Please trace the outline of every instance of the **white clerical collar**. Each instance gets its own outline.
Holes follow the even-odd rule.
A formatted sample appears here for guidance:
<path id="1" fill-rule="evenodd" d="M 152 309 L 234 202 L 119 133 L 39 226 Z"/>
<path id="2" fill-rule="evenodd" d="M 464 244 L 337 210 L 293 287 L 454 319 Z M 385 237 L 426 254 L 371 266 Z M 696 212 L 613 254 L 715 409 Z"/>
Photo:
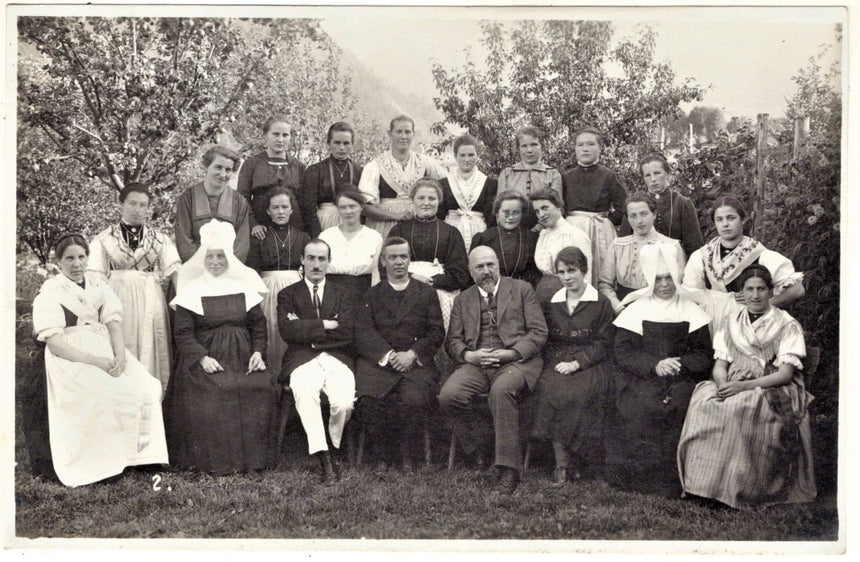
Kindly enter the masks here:
<path id="1" fill-rule="evenodd" d="M 585 290 L 579 300 L 579 302 L 597 302 L 598 298 L 598 292 L 591 284 L 587 283 Z M 566 302 L 567 300 L 566 288 L 564 286 L 555 293 L 554 293 L 550 301 L 551 303 Z"/>
<path id="2" fill-rule="evenodd" d="M 493 288 L 493 293 L 494 295 L 498 295 L 498 291 L 500 283 L 501 278 L 500 276 Z M 478 289 L 480 294 L 483 298 L 487 298 L 488 294 L 480 285 L 476 285 Z"/>
<path id="3" fill-rule="evenodd" d="M 396 291 L 401 291 L 405 290 L 408 286 L 411 279 L 407 276 L 405 280 L 401 283 L 395 283 L 389 279 L 388 280 L 389 285 Z"/>

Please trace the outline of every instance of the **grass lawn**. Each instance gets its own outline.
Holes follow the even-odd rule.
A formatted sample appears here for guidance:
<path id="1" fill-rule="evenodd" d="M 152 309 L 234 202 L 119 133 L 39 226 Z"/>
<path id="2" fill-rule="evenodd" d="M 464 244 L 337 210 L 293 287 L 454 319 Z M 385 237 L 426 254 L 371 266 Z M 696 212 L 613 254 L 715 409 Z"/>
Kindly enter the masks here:
<path id="1" fill-rule="evenodd" d="M 550 487 L 551 450 L 536 451 L 534 465 L 513 497 L 490 497 L 491 476 L 460 467 L 449 473 L 442 462 L 447 449 L 444 435 L 438 435 L 434 445 L 439 463 L 417 474 L 388 473 L 381 479 L 366 466 L 346 468 L 343 482 L 328 486 L 316 485 L 316 463 L 306 455 L 305 439 L 299 427 L 292 427 L 284 447 L 287 452 L 278 470 L 264 472 L 262 482 L 253 482 L 242 476 L 219 477 L 154 468 L 128 469 L 120 477 L 74 489 L 33 477 L 29 471 L 28 456 L 21 429 L 20 408 L 16 408 L 15 487 L 17 537 L 182 538 L 510 539 L 805 541 L 835 541 L 838 533 L 838 516 L 834 485 L 820 486 L 820 497 L 813 503 L 740 512 L 687 499 L 669 499 L 619 491 L 598 480 L 576 482 L 559 492 Z M 16 351 L 16 373 L 29 368 L 31 343 L 23 336 Z M 153 490 L 157 480 L 161 490 Z"/>

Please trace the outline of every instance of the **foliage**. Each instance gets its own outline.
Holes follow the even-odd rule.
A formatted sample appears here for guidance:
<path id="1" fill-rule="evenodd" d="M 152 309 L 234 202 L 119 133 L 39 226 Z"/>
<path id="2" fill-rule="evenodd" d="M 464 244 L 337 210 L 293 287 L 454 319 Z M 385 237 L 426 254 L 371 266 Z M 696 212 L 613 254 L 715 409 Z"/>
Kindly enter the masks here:
<path id="1" fill-rule="evenodd" d="M 623 39 L 612 47 L 612 27 L 607 21 L 525 21 L 510 30 L 497 21 L 483 24 L 483 43 L 489 53 L 482 70 L 467 53 L 465 66 L 459 70 L 447 70 L 437 63 L 432 69 L 439 96 L 433 100 L 446 119 L 434 125 L 434 134 L 445 134 L 448 123 L 466 129 L 485 144 L 488 172 L 495 174 L 518 159 L 513 134 L 518 127 L 529 124 L 539 127 L 546 135 L 544 152 L 548 163 L 563 169 L 573 164 L 572 135 L 580 126 L 593 125 L 605 132 L 608 145 L 604 160 L 610 163 L 629 161 L 630 149 L 649 142 L 659 121 L 665 117 L 680 115 L 679 103 L 700 100 L 704 92 L 690 78 L 678 85 L 669 63 L 655 61 L 656 32 L 647 27 L 641 28 L 636 37 Z"/>
<path id="2" fill-rule="evenodd" d="M 728 124 L 720 108 L 705 106 L 694 106 L 688 114 L 682 111 L 679 117 L 669 116 L 662 120 L 666 136 L 665 140 L 666 146 L 679 146 L 689 142 L 689 126 L 693 126 L 694 139 L 703 139 L 707 142 L 712 142 L 716 140 L 721 131 L 725 130 Z M 731 133 L 737 131 L 736 127 Z"/>

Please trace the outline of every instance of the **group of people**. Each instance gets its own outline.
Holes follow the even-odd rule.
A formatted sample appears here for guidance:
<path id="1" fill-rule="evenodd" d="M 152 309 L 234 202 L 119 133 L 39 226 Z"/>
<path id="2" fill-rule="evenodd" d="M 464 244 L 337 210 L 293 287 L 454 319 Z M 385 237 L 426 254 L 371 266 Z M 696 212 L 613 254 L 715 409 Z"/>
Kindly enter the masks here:
<path id="1" fill-rule="evenodd" d="M 616 173 L 599 162 L 604 140 L 597 128 L 583 128 L 573 137 L 577 166 L 562 174 L 542 161 L 542 132 L 526 126 L 515 134 L 521 160 L 492 180 L 477 168 L 480 142 L 468 134 L 453 142 L 457 168 L 448 172 L 434 160 L 411 150 L 415 122 L 401 115 L 390 124 L 391 148 L 361 168 L 349 158 L 355 135 L 347 123 L 332 124 L 326 137 L 331 156 L 307 168 L 286 153 L 291 130 L 286 118 L 275 116 L 264 124 L 266 151 L 245 160 L 224 146 L 211 147 L 203 158 L 205 177 L 176 200 L 175 242 L 144 223 L 151 195 L 143 185 L 131 184 L 120 193 L 121 220 L 88 242 L 76 233 L 61 237 L 54 250 L 61 273 L 45 282 L 32 307 L 36 338 L 44 343 L 51 461 L 59 480 L 70 487 L 97 481 L 139 464 L 164 464 L 216 474 L 246 472 L 252 479 L 274 464 L 279 388 L 288 384 L 323 482 L 340 479 L 343 429 L 354 413 L 365 429 L 379 472 L 399 465 L 410 471 L 421 456 L 422 435 L 437 403 L 471 464 L 496 467 L 496 493 L 513 493 L 521 477 L 523 436 L 553 444 L 555 487 L 582 477 L 601 477 L 623 489 L 711 498 L 734 507 L 808 501 L 815 496 L 806 390 L 801 375 L 805 350 L 802 328 L 782 307 L 803 296 L 802 276 L 788 259 L 743 234 L 744 206 L 732 195 L 715 200 L 711 215 L 719 235 L 705 244 L 693 203 L 671 189 L 671 168 L 663 155 L 648 155 L 638 165 L 647 189 L 630 195 Z M 486 396 L 494 430 L 489 433 L 475 409 Z M 536 401 L 533 419 L 522 419 L 521 405 L 530 396 Z M 321 410 L 321 396 L 329 402 L 327 428 Z M 240 163 L 237 191 L 228 185 Z M 159 281 L 170 280 L 167 300 Z"/>

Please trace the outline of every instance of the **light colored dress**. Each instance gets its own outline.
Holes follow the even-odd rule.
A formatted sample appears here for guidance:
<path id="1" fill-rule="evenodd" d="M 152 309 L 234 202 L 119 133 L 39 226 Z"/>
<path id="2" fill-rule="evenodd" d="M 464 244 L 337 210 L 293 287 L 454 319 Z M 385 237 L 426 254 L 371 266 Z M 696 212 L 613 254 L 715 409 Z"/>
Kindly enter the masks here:
<path id="1" fill-rule="evenodd" d="M 446 176 L 447 170 L 438 162 L 426 155 L 411 152 L 405 166 L 396 160 L 391 151 L 387 150 L 366 165 L 362 172 L 358 187 L 367 199 L 368 204 L 378 205 L 381 210 L 392 212 L 412 211 L 412 201 L 409 196 L 410 189 L 417 180 L 427 178 L 440 180 Z M 367 217 L 366 226 L 380 233 L 383 239 L 387 236 L 389 231 L 397 221 L 381 221 Z"/>
<path id="2" fill-rule="evenodd" d="M 691 255 L 684 270 L 683 284 L 689 288 L 703 289 L 708 300 L 704 304 L 706 312 L 712 317 L 711 333 L 715 335 L 724 319 L 742 310 L 743 305 L 735 301 L 733 294 L 742 290 L 737 284 L 737 279 L 745 268 L 756 263 L 765 266 L 771 274 L 774 286 L 774 295 L 778 295 L 788 288 L 803 281 L 803 273 L 796 271 L 791 260 L 774 251 L 769 250 L 762 244 L 753 238 L 746 236 L 726 257 L 721 257 L 720 240 L 717 236 Z"/>
<path id="3" fill-rule="evenodd" d="M 90 244 L 88 271 L 99 276 L 119 298 L 122 304 L 124 341 L 127 348 L 141 363 L 149 373 L 161 382 L 162 390 L 166 391 L 171 369 L 172 351 L 167 306 L 161 283 L 179 269 L 181 262 L 176 247 L 169 238 L 157 230 L 144 226 L 138 247 L 133 251 L 123 237 L 120 225 L 116 224 L 100 232 Z"/>
<path id="4" fill-rule="evenodd" d="M 161 404 L 162 386 L 127 349 L 125 370 L 117 378 L 92 365 L 60 358 L 46 346 L 45 352 L 51 451 L 56 474 L 62 483 L 68 486 L 81 486 L 119 474 L 128 466 L 151 464 L 167 464 L 168 458 Z M 87 275 L 84 288 L 61 274 L 46 280 L 33 303 L 33 328 L 40 342 L 59 334 L 65 342 L 80 351 L 100 357 L 114 358 L 106 323 L 122 320 L 122 306 L 118 297 L 97 276 Z"/>
<path id="5" fill-rule="evenodd" d="M 662 243 L 670 244 L 676 247 L 676 260 L 678 271 L 684 272 L 685 258 L 683 250 L 678 241 L 667 237 L 653 229 L 645 238 L 640 239 L 633 235 L 623 236 L 613 240 L 604 259 L 599 265 L 598 290 L 608 298 L 615 311 L 619 310 L 623 298 L 633 290 L 641 289 L 648 285 L 643 273 L 639 257 L 641 249 L 647 245 Z"/>
<path id="6" fill-rule="evenodd" d="M 476 204 L 484 189 L 488 177 L 482 172 L 477 169 L 467 181 L 460 176 L 459 171 L 455 169 L 449 172 L 447 176 L 447 181 L 458 208 L 449 210 L 444 218 L 445 222 L 457 228 L 461 233 L 466 248 L 470 248 L 473 236 L 486 230 L 487 226 L 484 212 L 474 209 Z"/>
<path id="7" fill-rule="evenodd" d="M 339 227 L 335 226 L 322 231 L 319 238 L 329 244 L 331 251 L 331 259 L 327 271 L 327 278 L 338 284 L 342 285 L 351 295 L 353 302 L 357 302 L 367 289 L 379 282 L 380 276 L 378 265 L 383 239 L 379 232 L 366 226 L 362 227 L 351 239 L 347 239 Z"/>
<path id="8" fill-rule="evenodd" d="M 590 280 L 593 267 L 591 248 L 591 242 L 587 234 L 577 227 L 567 222 L 563 218 L 559 218 L 555 225 L 540 231 L 535 251 L 535 264 L 543 275 L 536 288 L 537 297 L 540 303 L 547 300 L 562 286 L 557 276 L 554 264 L 555 258 L 562 249 L 569 246 L 574 246 L 580 249 L 587 259 L 588 269 L 584 276 L 586 280 Z"/>
<path id="9" fill-rule="evenodd" d="M 712 498 L 735 508 L 807 502 L 816 497 L 808 408 L 812 396 L 806 392 L 800 371 L 806 352 L 801 326 L 788 313 L 774 307 L 752 323 L 745 308 L 731 315 L 713 339 L 715 358 L 729 362 L 728 381 L 757 379 L 776 371 L 779 366 L 786 363 L 795 366 L 794 378 L 785 385 L 744 391 L 721 401 L 716 396 L 717 386 L 713 381 L 700 382 L 693 393 L 678 448 L 678 465 L 684 492 L 703 497 Z"/>

